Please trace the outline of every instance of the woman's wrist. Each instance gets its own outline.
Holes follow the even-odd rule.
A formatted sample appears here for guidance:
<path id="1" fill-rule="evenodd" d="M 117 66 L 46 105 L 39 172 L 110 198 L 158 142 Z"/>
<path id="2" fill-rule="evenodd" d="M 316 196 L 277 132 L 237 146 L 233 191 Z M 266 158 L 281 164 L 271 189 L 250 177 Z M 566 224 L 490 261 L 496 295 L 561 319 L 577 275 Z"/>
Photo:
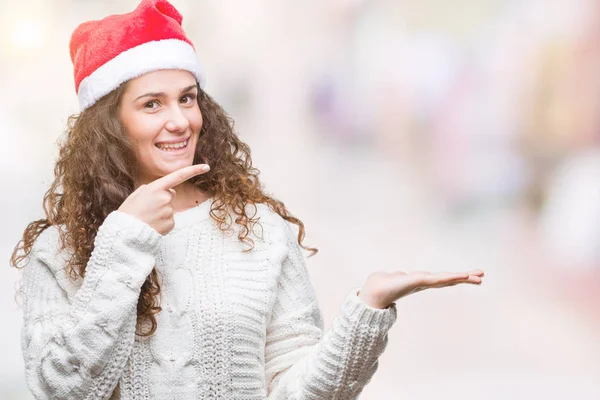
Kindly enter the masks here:
<path id="1" fill-rule="evenodd" d="M 360 300 L 369 306 L 373 308 L 382 309 L 389 307 L 389 304 L 383 304 L 381 301 L 374 297 L 369 295 L 366 293 L 359 290 L 357 294 Z"/>

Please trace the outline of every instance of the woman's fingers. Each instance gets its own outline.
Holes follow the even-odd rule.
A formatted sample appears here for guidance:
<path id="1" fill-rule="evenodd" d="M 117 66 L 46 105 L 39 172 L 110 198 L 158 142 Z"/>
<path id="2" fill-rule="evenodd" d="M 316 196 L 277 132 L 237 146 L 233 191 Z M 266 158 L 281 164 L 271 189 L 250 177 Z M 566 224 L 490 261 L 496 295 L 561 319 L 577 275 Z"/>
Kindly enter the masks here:
<path id="1" fill-rule="evenodd" d="M 452 286 L 463 283 L 474 284 L 481 284 L 484 273 L 480 270 L 472 270 L 474 271 L 455 273 L 448 272 L 432 273 L 423 273 L 421 272 L 417 273 L 418 281 L 417 287 L 423 287 L 421 286 L 436 288 L 448 286 Z"/>
<path id="2" fill-rule="evenodd" d="M 468 284 L 475 285 L 479 285 L 483 282 L 482 281 L 481 279 L 478 280 L 470 279 L 468 280 L 460 281 L 448 283 L 449 284 L 444 285 L 444 287 L 447 286 L 453 286 L 461 284 Z"/>
<path id="3" fill-rule="evenodd" d="M 477 276 L 482 277 L 484 276 L 484 272 L 482 270 L 478 269 L 470 271 L 467 273 L 471 276 Z"/>
<path id="4" fill-rule="evenodd" d="M 153 188 L 158 189 L 167 190 L 176 186 L 184 182 L 193 177 L 198 175 L 209 171 L 210 167 L 205 164 L 197 164 L 185 167 L 180 169 L 162 177 L 157 179 L 150 184 Z"/>
<path id="5" fill-rule="evenodd" d="M 423 276 L 422 283 L 426 285 L 432 285 L 432 286 L 461 280 L 468 279 L 469 277 L 468 273 L 459 273 L 443 272 L 438 273 L 430 273 Z"/>

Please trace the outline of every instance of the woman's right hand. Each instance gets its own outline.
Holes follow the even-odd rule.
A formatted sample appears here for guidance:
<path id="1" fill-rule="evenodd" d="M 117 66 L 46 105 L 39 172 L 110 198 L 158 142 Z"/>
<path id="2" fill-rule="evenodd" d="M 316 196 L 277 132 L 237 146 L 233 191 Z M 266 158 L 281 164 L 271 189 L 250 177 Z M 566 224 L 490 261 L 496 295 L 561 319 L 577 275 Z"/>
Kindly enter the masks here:
<path id="1" fill-rule="evenodd" d="M 170 232 L 174 227 L 174 211 L 172 203 L 176 194 L 173 188 L 193 177 L 206 172 L 210 169 L 208 165 L 204 164 L 197 164 L 180 169 L 154 181 L 148 184 L 142 185 L 127 197 L 118 210 L 131 215 L 146 223 L 156 230 L 159 234 L 164 235 Z"/>

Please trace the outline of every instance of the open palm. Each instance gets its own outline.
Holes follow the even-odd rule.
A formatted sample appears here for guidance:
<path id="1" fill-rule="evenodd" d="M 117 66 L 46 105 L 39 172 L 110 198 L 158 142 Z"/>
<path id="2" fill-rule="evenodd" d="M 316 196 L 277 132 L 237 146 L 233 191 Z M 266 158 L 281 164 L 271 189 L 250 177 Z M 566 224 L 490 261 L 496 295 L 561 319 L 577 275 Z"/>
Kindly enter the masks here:
<path id="1" fill-rule="evenodd" d="M 447 287 L 459 284 L 473 284 L 478 285 L 482 283 L 484 272 L 480 270 L 475 270 L 466 272 L 443 272 L 435 273 L 420 271 L 407 273 L 402 271 L 388 272 L 376 272 L 370 275 L 359 293 L 359 297 L 366 303 L 371 306 L 377 308 L 385 308 L 400 298 L 426 289 Z"/>

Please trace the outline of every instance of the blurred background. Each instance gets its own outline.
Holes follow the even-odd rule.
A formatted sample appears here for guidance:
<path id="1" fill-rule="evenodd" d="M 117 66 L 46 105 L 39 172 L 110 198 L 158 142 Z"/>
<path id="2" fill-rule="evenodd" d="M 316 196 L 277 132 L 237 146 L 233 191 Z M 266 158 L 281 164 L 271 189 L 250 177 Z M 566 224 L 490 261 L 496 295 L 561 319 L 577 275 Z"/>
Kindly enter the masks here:
<path id="1" fill-rule="evenodd" d="M 172 0 L 184 16 L 184 24 L 208 76 L 206 90 L 231 113 L 241 138 L 249 144 L 267 190 L 281 200 L 307 225 L 307 242 L 321 251 L 307 261 L 328 330 L 345 294 L 376 270 L 484 270 L 487 274 L 482 287 L 461 286 L 416 294 L 398 301 L 398 318 L 378 370 L 360 399 L 600 399 L 600 3 L 594 0 L 332 0 L 310 1 L 272 0 Z M 0 399 L 31 399 L 25 384 L 20 347 L 21 312 L 14 297 L 20 274 L 9 266 L 9 258 L 27 223 L 43 216 L 42 197 L 52 179 L 57 139 L 63 134 L 68 114 L 78 112 L 68 48 L 69 35 L 80 22 L 134 9 L 137 0 L 0 0 L 0 114 L 2 211 L 0 287 L 0 311 L 4 327 L 0 332 Z"/>

